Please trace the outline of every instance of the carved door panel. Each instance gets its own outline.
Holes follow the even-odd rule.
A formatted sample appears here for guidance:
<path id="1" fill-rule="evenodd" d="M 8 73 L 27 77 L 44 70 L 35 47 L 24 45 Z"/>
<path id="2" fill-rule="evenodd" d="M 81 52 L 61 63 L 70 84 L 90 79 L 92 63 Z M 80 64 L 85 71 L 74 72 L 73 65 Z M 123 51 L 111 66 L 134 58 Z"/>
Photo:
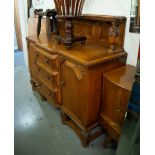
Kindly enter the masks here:
<path id="1" fill-rule="evenodd" d="M 84 83 L 83 77 L 83 73 L 80 68 L 71 63 L 67 61 L 62 65 L 61 70 L 61 82 L 62 100 L 62 105 L 66 110 L 67 114 L 71 116 L 73 119 L 77 120 L 78 123 L 82 123 L 79 121 L 81 121 L 83 117 L 83 113 L 84 109 L 83 107 L 84 105 L 83 100 L 84 90 L 84 86 L 83 81 Z"/>

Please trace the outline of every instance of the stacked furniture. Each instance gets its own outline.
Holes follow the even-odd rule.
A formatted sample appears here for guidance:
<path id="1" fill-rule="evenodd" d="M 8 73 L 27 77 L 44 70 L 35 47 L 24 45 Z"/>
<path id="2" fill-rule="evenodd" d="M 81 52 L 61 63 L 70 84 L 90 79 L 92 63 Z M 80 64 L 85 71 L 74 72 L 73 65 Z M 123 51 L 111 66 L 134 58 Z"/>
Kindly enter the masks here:
<path id="1" fill-rule="evenodd" d="M 103 76 L 103 83 L 102 98 L 101 111 L 100 116 L 100 120 L 101 124 L 106 131 L 107 131 L 108 135 L 104 142 L 104 147 L 107 147 L 108 142 L 114 139 L 117 143 L 119 140 L 120 136 L 125 117 L 127 110 L 132 88 L 132 84 L 133 84 L 136 71 L 136 69 L 135 67 L 130 65 L 126 65 L 113 70 L 109 72 L 104 73 Z"/>
<path id="2" fill-rule="evenodd" d="M 84 35 L 87 39 L 86 44 L 82 45 L 78 42 L 72 45 L 71 50 L 67 50 L 63 44 L 57 44 L 54 34 L 52 34 L 50 43 L 46 37 L 45 24 L 45 19 L 42 20 L 42 29 L 39 38 L 35 32 L 37 25 L 36 19 L 29 19 L 29 34 L 27 38 L 29 66 L 32 89 L 40 93 L 43 100 L 49 101 L 53 106 L 58 107 L 61 111 L 62 122 L 73 128 L 81 140 L 82 145 L 86 147 L 91 140 L 102 134 L 102 129 L 100 126 L 100 115 L 102 99 L 103 73 L 107 72 L 125 65 L 126 63 L 127 53 L 123 50 L 125 32 L 126 18 L 117 16 L 107 16 L 83 15 L 80 17 L 74 19 L 74 33 L 79 36 Z M 117 44 L 115 44 L 115 48 L 111 52 L 111 42 L 109 42 L 109 31 L 113 30 L 113 25 L 117 25 L 117 29 L 119 29 L 119 37 L 117 36 Z M 63 19 L 58 19 L 58 29 L 61 35 L 65 34 L 64 23 Z"/>

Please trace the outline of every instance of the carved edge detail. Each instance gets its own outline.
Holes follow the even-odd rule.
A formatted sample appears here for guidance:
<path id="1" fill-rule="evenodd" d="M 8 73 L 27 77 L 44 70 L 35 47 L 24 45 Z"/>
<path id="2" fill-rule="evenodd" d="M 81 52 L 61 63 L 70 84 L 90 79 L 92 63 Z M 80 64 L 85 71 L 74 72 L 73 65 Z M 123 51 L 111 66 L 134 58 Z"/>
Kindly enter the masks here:
<path id="1" fill-rule="evenodd" d="M 78 80 L 82 80 L 84 75 L 83 73 L 84 71 L 78 66 L 69 62 L 70 61 L 66 61 L 66 65 L 73 69 L 76 76 L 77 76 Z"/>
<path id="2" fill-rule="evenodd" d="M 53 53 L 51 54 L 56 54 L 61 57 L 65 60 L 67 60 L 73 63 L 74 64 L 81 66 L 86 69 L 89 69 L 97 67 L 104 64 L 109 64 L 117 60 L 118 59 L 120 59 L 124 57 L 127 57 L 127 52 L 124 51 L 124 49 L 120 49 L 116 51 L 113 52 L 113 54 L 111 54 L 105 58 L 101 58 L 90 62 L 89 63 L 82 61 L 77 60 L 79 59 L 73 58 L 72 58 L 62 53 L 61 52 L 61 51 L 56 50 L 52 49 L 52 50 L 47 47 L 37 44 L 37 43 L 36 41 L 35 46 L 36 46 L 44 50 L 50 54 Z"/>
<path id="3" fill-rule="evenodd" d="M 120 59 L 124 57 L 127 57 L 127 53 L 126 52 L 123 52 L 119 53 L 113 55 L 105 57 L 107 58 L 102 58 L 97 60 L 91 61 L 89 64 L 84 62 L 80 62 L 80 61 L 76 59 L 77 60 L 68 57 L 62 54 L 59 54 L 65 57 L 65 59 L 77 65 L 79 65 L 86 69 L 89 69 L 97 67 L 104 64 L 109 64 L 114 62 L 115 61 Z"/>

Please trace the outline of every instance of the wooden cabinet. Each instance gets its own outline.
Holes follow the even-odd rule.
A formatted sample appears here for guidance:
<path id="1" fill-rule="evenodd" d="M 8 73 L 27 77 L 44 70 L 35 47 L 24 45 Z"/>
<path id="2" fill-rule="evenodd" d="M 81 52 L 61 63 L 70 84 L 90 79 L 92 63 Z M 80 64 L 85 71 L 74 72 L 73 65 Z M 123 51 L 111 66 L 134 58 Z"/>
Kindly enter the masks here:
<path id="1" fill-rule="evenodd" d="M 61 84 L 62 104 L 60 107 L 63 112 L 62 117 L 63 122 L 71 126 L 71 128 L 73 124 L 71 125 L 71 120 L 69 123 L 67 122 L 71 119 L 74 123 L 74 128 L 76 128 L 76 132 L 80 132 L 80 137 L 82 142 L 83 146 L 87 146 L 89 143 L 89 141 L 96 137 L 99 134 L 101 134 L 101 131 L 96 132 L 95 134 L 91 135 L 91 131 L 99 124 L 99 120 L 100 106 L 102 93 L 102 75 L 104 71 L 123 65 L 121 59 L 118 59 L 112 63 L 103 65 L 90 69 L 86 69 L 76 65 L 68 61 L 64 61 L 66 62 L 61 66 Z M 81 137 L 86 137 L 84 141 Z"/>
<path id="2" fill-rule="evenodd" d="M 29 68 L 31 75 L 31 81 L 33 90 L 37 90 L 40 94 L 41 95 L 43 100 L 47 100 L 55 106 L 57 107 L 60 106 L 61 102 L 61 98 L 60 93 L 61 93 L 60 86 L 60 72 L 61 58 L 54 54 L 49 54 L 47 51 L 37 47 L 34 43 L 30 41 L 28 45 L 29 57 Z"/>
<path id="3" fill-rule="evenodd" d="M 33 44 L 28 38 L 29 48 L 29 62 L 31 77 L 31 81 L 33 89 L 39 92 L 44 100 L 46 99 L 55 106 L 60 108 L 62 112 L 62 118 L 63 122 L 74 128 L 76 132 L 79 136 L 83 145 L 84 146 L 88 146 L 89 142 L 97 136 L 101 134 L 101 129 L 93 134 L 91 134 L 93 129 L 99 125 L 99 119 L 102 91 L 102 75 L 103 73 L 118 67 L 125 65 L 127 54 L 124 52 L 108 55 L 108 57 L 105 55 L 94 64 L 89 66 L 89 67 L 85 65 L 85 63 L 80 62 L 81 55 L 78 55 L 73 59 L 74 52 L 66 57 L 64 51 L 64 57 L 61 53 L 56 53 L 52 50 L 49 52 L 46 47 L 42 48 L 37 44 Z M 89 56 L 90 52 L 88 51 L 87 55 Z M 88 59 L 85 54 L 86 59 Z"/>
<path id="4" fill-rule="evenodd" d="M 106 130 L 110 137 L 116 141 L 118 141 L 121 133 L 121 128 L 123 124 L 125 118 L 125 114 L 127 111 L 128 102 L 130 97 L 132 86 L 132 85 L 134 81 L 135 71 L 136 71 L 135 67 L 130 65 L 126 65 L 126 66 L 121 67 L 111 71 L 104 74 L 103 75 L 103 82 L 102 101 L 101 108 L 100 121 L 104 129 Z"/>
<path id="5" fill-rule="evenodd" d="M 86 45 L 76 44 L 70 49 L 72 50 L 68 50 L 61 44 L 57 44 L 53 36 L 50 43 L 47 41 L 46 34 L 41 33 L 38 39 L 35 35 L 27 37 L 28 48 L 29 62 L 29 67 L 31 75 L 31 80 L 32 88 L 40 93 L 43 99 L 46 99 L 55 106 L 61 109 L 62 122 L 72 127 L 80 138 L 83 146 L 88 146 L 89 142 L 94 139 L 102 133 L 102 131 L 99 125 L 101 101 L 102 101 L 102 84 L 103 80 L 102 77 L 103 73 L 110 71 L 126 64 L 127 53 L 124 51 L 123 46 L 126 19 L 124 17 L 100 16 L 93 17 L 89 16 L 84 16 L 79 20 L 75 21 L 75 30 L 77 34 L 81 35 L 80 30 L 84 29 L 90 30 L 83 32 L 87 38 Z M 118 44 L 114 52 L 108 51 L 109 47 L 107 30 L 110 28 L 112 21 L 117 21 L 120 28 L 120 35 Z M 62 34 L 63 29 L 64 28 L 60 29 L 63 24 L 62 20 L 59 25 L 59 28 Z M 100 35 L 96 35 L 95 33 L 101 33 Z M 99 31 L 96 29 L 100 29 Z"/>

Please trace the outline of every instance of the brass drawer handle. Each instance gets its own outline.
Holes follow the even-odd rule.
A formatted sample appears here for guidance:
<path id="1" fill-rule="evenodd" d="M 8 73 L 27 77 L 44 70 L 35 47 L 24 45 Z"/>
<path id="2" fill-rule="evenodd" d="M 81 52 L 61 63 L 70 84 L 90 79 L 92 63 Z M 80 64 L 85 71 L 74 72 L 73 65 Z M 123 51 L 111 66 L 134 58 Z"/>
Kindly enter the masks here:
<path id="1" fill-rule="evenodd" d="M 116 110 L 114 111 L 121 112 L 121 109 L 118 107 L 117 107 L 113 109 Z"/>
<path id="2" fill-rule="evenodd" d="M 35 84 L 35 87 L 39 89 L 41 85 L 42 84 Z"/>
<path id="3" fill-rule="evenodd" d="M 63 85 L 66 83 L 63 81 L 61 81 L 60 84 Z"/>
<path id="4" fill-rule="evenodd" d="M 39 55 L 36 51 L 34 54 L 37 58 Z"/>
<path id="5" fill-rule="evenodd" d="M 52 92 L 48 92 L 48 96 L 49 96 L 53 97 L 53 93 Z"/>
<path id="6" fill-rule="evenodd" d="M 37 71 L 40 72 L 40 68 L 37 68 Z"/>
<path id="7" fill-rule="evenodd" d="M 45 63 L 49 63 L 49 59 L 47 58 L 45 58 Z"/>
<path id="8" fill-rule="evenodd" d="M 53 100 L 56 100 L 57 95 L 55 93 L 49 92 L 48 91 L 48 95 L 52 97 Z"/>
<path id="9" fill-rule="evenodd" d="M 119 110 L 115 110 L 119 112 L 122 110 L 118 109 Z"/>
<path id="10" fill-rule="evenodd" d="M 118 112 L 122 111 L 119 109 L 118 109 L 114 109 Z"/>

